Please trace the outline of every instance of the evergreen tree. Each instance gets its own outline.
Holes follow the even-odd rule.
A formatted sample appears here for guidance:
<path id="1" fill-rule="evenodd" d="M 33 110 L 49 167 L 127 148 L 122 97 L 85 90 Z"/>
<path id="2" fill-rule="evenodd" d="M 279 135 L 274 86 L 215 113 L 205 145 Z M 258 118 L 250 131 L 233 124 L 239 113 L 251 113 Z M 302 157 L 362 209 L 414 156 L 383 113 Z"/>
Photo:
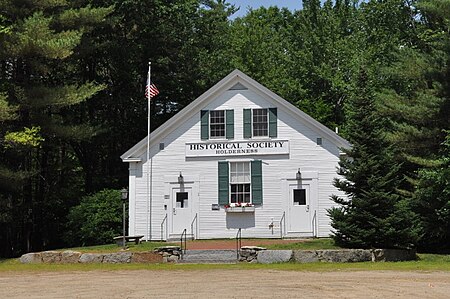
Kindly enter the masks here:
<path id="1" fill-rule="evenodd" d="M 416 244 L 417 232 L 414 226 L 414 216 L 407 203 L 394 191 L 399 183 L 399 165 L 393 162 L 394 152 L 386 141 L 383 131 L 383 122 L 379 115 L 370 81 L 365 71 L 361 71 L 357 85 L 356 96 L 348 101 L 348 138 L 352 145 L 352 149 L 345 149 L 339 164 L 341 169 L 337 172 L 345 178 L 335 179 L 335 186 L 346 194 L 346 197 L 332 196 L 332 200 L 340 206 L 328 210 L 335 231 L 333 237 L 337 244 L 345 247 L 362 248 L 406 248 Z"/>
<path id="2" fill-rule="evenodd" d="M 103 86 L 79 78 L 70 73 L 74 66 L 70 61 L 70 57 L 80 49 L 84 35 L 89 33 L 96 24 L 102 21 L 113 8 L 96 8 L 73 2 L 59 1 L 18 1 L 8 0 L 1 2 L 2 14 L 1 23 L 8 25 L 0 27 L 0 110 L 2 125 L 0 129 L 0 193 L 1 207 L 5 208 L 0 231 L 0 239 L 2 243 L 0 255 L 14 255 L 24 251 L 39 250 L 57 245 L 63 222 L 65 200 L 83 190 L 76 180 L 77 164 L 68 146 L 72 140 L 92 135 L 93 129 L 79 120 L 75 122 L 68 115 L 79 105 L 101 90 Z"/>
<path id="3" fill-rule="evenodd" d="M 419 173 L 417 187 L 414 193 L 413 199 L 414 207 L 420 214 L 421 239 L 419 245 L 423 250 L 434 252 L 450 252 L 450 131 L 447 131 L 447 136 L 442 148 L 441 156 L 433 162 L 434 167 L 421 169 Z"/>

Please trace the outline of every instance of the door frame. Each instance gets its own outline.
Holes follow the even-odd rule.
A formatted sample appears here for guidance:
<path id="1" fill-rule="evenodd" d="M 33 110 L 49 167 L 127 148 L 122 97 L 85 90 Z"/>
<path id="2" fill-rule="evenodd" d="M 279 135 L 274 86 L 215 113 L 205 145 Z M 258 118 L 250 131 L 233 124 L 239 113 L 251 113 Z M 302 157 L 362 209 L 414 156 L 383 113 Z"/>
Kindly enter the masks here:
<path id="1" fill-rule="evenodd" d="M 304 231 L 290 231 L 290 221 L 292 216 L 290 207 L 291 203 L 291 198 L 290 189 L 291 185 L 294 185 L 299 182 L 295 177 L 296 171 L 291 172 L 293 173 L 284 173 L 282 183 L 283 209 L 286 213 L 286 229 L 285 236 L 300 237 L 307 237 L 314 236 L 319 234 L 318 219 L 313 219 L 315 212 L 318 218 L 318 171 L 301 171 L 301 179 L 300 184 L 305 184 L 309 185 L 309 197 L 310 205 L 309 210 L 311 225 L 311 230 L 303 232 Z M 314 225 L 311 221 L 315 221 Z"/>
<path id="2" fill-rule="evenodd" d="M 169 232 L 171 234 L 177 234 L 182 232 L 175 230 L 175 221 L 177 217 L 175 217 L 180 209 L 176 207 L 176 199 L 175 195 L 179 192 L 188 192 L 188 205 L 187 209 L 190 211 L 183 211 L 185 212 L 189 212 L 188 218 L 186 219 L 179 218 L 178 220 L 183 223 L 185 220 L 187 225 L 186 229 L 189 230 L 190 222 L 192 217 L 193 211 L 193 189 L 191 184 L 182 184 L 182 186 L 172 185 L 171 192 L 171 210 L 168 212 L 171 214 L 172 218 L 171 224 Z"/>
<path id="3" fill-rule="evenodd" d="M 179 171 L 177 175 L 166 175 L 164 178 L 165 183 L 164 204 L 163 213 L 161 216 L 161 221 L 167 214 L 168 227 L 167 231 L 165 235 L 170 237 L 172 235 L 181 234 L 181 232 L 174 232 L 173 230 L 174 224 L 173 209 L 175 206 L 173 196 L 174 189 L 180 189 L 180 183 L 178 181 Z M 184 183 L 181 184 L 183 187 L 191 189 L 191 197 L 190 201 L 191 209 L 191 213 L 192 219 L 189 219 L 189 225 L 187 228 L 187 234 L 190 234 L 190 220 L 191 222 L 197 213 L 197 219 L 200 219 L 199 214 L 199 176 L 191 176 L 183 174 L 184 179 Z M 196 230 L 194 233 L 198 237 L 200 230 L 200 221 L 197 221 L 197 228 L 193 228 Z"/>

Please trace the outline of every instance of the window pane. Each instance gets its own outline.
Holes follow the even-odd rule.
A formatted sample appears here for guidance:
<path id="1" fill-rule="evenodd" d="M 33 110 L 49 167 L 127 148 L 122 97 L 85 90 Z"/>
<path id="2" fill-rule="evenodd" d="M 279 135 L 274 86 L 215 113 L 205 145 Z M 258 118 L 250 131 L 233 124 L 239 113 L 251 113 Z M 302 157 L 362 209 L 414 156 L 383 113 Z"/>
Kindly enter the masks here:
<path id="1" fill-rule="evenodd" d="M 221 137 L 225 137 L 225 111 L 221 110 L 217 110 L 219 111 L 210 111 L 210 133 L 211 137 L 215 137 L 216 138 Z"/>
<path id="2" fill-rule="evenodd" d="M 306 190 L 304 189 L 294 189 L 293 196 L 293 204 L 296 205 L 306 205 Z"/>
<path id="3" fill-rule="evenodd" d="M 251 179 L 250 170 L 250 162 L 232 162 L 230 166 L 230 190 L 231 194 L 230 201 L 232 203 L 251 203 L 251 188 L 250 183 Z"/>
<path id="4" fill-rule="evenodd" d="M 188 193 L 186 192 L 177 192 L 176 195 L 176 207 L 179 208 L 187 208 L 188 206 Z"/>
<path id="5" fill-rule="evenodd" d="M 268 115 L 267 113 L 268 109 L 253 109 L 253 135 L 256 136 L 268 136 Z"/>

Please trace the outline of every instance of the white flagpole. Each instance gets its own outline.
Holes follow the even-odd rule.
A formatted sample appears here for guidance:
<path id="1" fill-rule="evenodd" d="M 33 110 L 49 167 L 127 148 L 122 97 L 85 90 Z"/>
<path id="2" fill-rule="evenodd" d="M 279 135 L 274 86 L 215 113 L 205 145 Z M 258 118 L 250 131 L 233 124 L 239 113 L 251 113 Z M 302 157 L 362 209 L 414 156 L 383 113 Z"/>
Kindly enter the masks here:
<path id="1" fill-rule="evenodd" d="M 151 95 L 150 91 L 151 77 L 151 62 L 149 62 L 148 77 L 148 81 L 146 85 L 147 90 L 148 110 L 148 115 L 147 138 L 147 193 L 147 228 L 146 241 L 151 240 L 151 208 L 152 204 L 151 183 L 151 174 L 150 149 L 150 140 L 151 118 Z"/>

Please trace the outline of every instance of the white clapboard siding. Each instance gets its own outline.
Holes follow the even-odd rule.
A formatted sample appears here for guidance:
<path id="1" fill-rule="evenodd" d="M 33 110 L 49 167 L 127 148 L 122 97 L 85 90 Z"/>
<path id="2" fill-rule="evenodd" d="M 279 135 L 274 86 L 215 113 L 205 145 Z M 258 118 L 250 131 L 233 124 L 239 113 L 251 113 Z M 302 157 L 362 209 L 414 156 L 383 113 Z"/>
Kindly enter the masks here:
<path id="1" fill-rule="evenodd" d="M 234 238 L 238 228 L 242 228 L 242 237 L 261 237 L 268 238 L 280 236 L 280 220 L 284 212 L 288 212 L 290 199 L 286 192 L 286 185 L 289 180 L 293 180 L 298 169 L 303 173 L 316 173 L 317 196 L 310 209 L 317 212 L 318 236 L 330 236 L 331 228 L 327 210 L 334 205 L 329 196 L 333 194 L 344 195 L 332 185 L 336 172 L 340 151 L 334 133 L 317 126 L 308 119 L 300 119 L 294 106 L 281 105 L 281 101 L 256 83 L 238 71 L 237 76 L 217 85 L 230 86 L 238 82 L 250 88 L 246 90 L 222 90 L 219 86 L 210 92 L 210 97 L 206 100 L 201 97 L 197 101 L 204 101 L 204 105 L 196 107 L 195 111 L 183 112 L 186 117 L 170 120 L 166 127 L 156 132 L 150 149 L 152 175 L 151 216 L 151 233 L 148 232 L 148 208 L 149 204 L 147 176 L 149 164 L 146 160 L 146 147 L 143 140 L 123 156 L 124 161 L 131 158 L 138 160 L 130 162 L 130 176 L 129 185 L 130 191 L 129 234 L 142 235 L 155 240 L 164 239 L 171 233 L 175 234 L 180 232 L 171 231 L 172 219 L 171 186 L 177 186 L 177 176 L 182 172 L 186 182 L 192 181 L 195 193 L 192 197 L 193 216 L 197 212 L 197 238 Z M 209 157 L 185 158 L 185 144 L 191 142 L 200 142 L 200 110 L 234 110 L 234 141 L 243 141 L 243 108 L 271 108 L 277 106 L 278 122 L 278 140 L 289 140 L 290 148 L 290 155 L 262 155 L 231 157 Z M 218 160 L 249 161 L 254 159 L 262 160 L 263 188 L 263 205 L 256 207 L 255 213 L 226 213 L 223 208 L 219 210 L 212 210 L 212 205 L 218 203 Z M 165 226 L 161 236 L 161 224 L 167 213 L 168 233 Z M 322 138 L 322 145 L 316 145 L 317 137 Z M 164 150 L 159 149 L 160 143 L 164 143 Z M 268 228 L 273 221 L 274 229 Z M 190 232 L 190 224 L 186 227 Z"/>

